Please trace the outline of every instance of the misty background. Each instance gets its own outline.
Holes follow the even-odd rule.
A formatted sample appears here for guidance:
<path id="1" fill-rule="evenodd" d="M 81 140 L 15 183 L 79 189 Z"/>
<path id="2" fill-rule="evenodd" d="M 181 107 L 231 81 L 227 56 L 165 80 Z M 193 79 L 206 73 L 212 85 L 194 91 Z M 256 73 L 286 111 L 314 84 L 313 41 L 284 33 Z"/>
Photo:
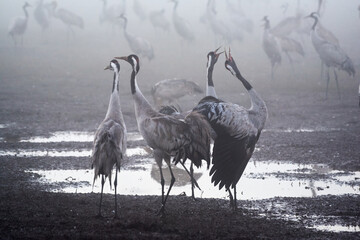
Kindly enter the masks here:
<path id="1" fill-rule="evenodd" d="M 132 0 L 108 0 L 105 6 L 102 0 L 57 0 L 57 9 L 64 8 L 83 18 L 84 28 L 72 27 L 75 35 L 69 35 L 67 26 L 57 18 L 50 18 L 49 27 L 44 31 L 34 18 L 34 11 L 39 1 L 27 1 L 33 6 L 28 8 L 29 18 L 22 46 L 19 39 L 16 47 L 8 32 L 9 23 L 15 16 L 24 16 L 23 8 L 24 1 L 16 0 L 1 0 L 0 5 L 0 83 L 8 82 L 7 89 L 1 91 L 15 95 L 19 88 L 26 88 L 25 94 L 37 94 L 51 98 L 52 94 L 62 95 L 65 100 L 83 103 L 90 99 L 88 112 L 93 104 L 102 106 L 105 113 L 111 87 L 112 74 L 103 70 L 114 56 L 124 56 L 133 53 L 124 37 L 122 24 L 112 24 L 103 20 L 103 10 L 115 5 L 121 5 L 128 20 L 127 33 L 149 40 L 154 50 L 154 58 L 150 60 L 139 55 L 141 68 L 138 77 L 139 86 L 148 98 L 151 86 L 160 80 L 172 78 L 183 78 L 197 82 L 205 91 L 207 53 L 221 46 L 221 50 L 231 47 L 231 52 L 243 76 L 263 95 L 278 89 L 300 91 L 314 90 L 315 94 L 324 95 L 325 81 L 320 80 L 320 60 L 312 45 L 310 36 L 292 33 L 291 37 L 302 43 L 305 53 L 304 57 L 293 54 L 294 72 L 287 58 L 283 53 L 281 65 L 276 69 L 274 82 L 270 78 L 270 62 L 261 46 L 264 29 L 263 17 L 268 16 L 272 28 L 284 18 L 299 15 L 306 16 L 318 9 L 318 1 L 245 0 L 241 1 L 230 0 L 224 1 L 217 0 L 211 1 L 211 11 L 218 25 L 231 30 L 238 30 L 237 38 L 233 36 L 228 39 L 215 34 L 211 26 L 207 14 L 208 0 L 179 0 L 176 11 L 189 25 L 196 38 L 191 42 L 180 37 L 174 28 L 173 17 L 174 2 L 167 0 L 138 1 Z M 321 23 L 339 39 L 340 45 L 354 62 L 356 73 L 354 81 L 344 72 L 338 72 L 341 93 L 354 95 L 354 104 L 357 104 L 358 73 L 360 72 L 360 35 L 359 0 L 335 1 L 324 1 L 321 10 Z M 215 68 L 213 78 L 218 95 L 224 99 L 245 105 L 249 103 L 247 96 L 243 87 L 224 67 L 225 56 L 221 55 Z M 129 81 L 131 71 L 129 63 L 120 62 L 121 68 L 120 76 L 122 100 L 131 100 Z M 169 24 L 168 30 L 154 27 L 148 18 L 153 12 L 164 10 L 164 18 Z M 331 71 L 330 89 L 334 91 L 329 96 L 336 97 L 336 89 Z M 235 18 L 243 19 L 246 25 L 240 27 L 234 22 Z M 201 94 L 192 100 L 192 105 L 203 96 Z M 303 19 L 311 26 L 313 19 Z M 49 4 L 53 1 L 44 0 L 42 4 Z M 47 103 L 39 99 L 38 105 Z M 127 111 L 133 111 L 131 103 Z M 103 116 L 99 115 L 99 122 Z"/>

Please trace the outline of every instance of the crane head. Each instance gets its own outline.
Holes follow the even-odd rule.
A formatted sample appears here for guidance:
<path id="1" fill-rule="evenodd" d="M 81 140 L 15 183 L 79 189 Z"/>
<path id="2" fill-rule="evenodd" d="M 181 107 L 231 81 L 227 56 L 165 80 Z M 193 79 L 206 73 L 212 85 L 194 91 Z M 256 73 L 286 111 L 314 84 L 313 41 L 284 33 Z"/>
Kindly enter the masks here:
<path id="1" fill-rule="evenodd" d="M 220 47 L 218 48 L 214 51 L 209 52 L 207 56 L 208 61 L 207 66 L 208 67 L 211 65 L 209 64 L 215 65 L 215 64 L 217 61 L 219 57 L 224 51 L 217 53 L 217 52 L 220 48 Z"/>
<path id="2" fill-rule="evenodd" d="M 120 70 L 120 66 L 117 60 L 113 59 L 114 60 L 111 60 L 109 65 L 104 68 L 104 70 L 111 70 L 115 72 L 119 72 Z"/>
<path id="3" fill-rule="evenodd" d="M 316 19 L 320 18 L 319 17 L 319 16 L 317 12 L 313 12 L 307 16 L 303 17 L 306 18 L 311 18 L 309 17 Z"/>
<path id="4" fill-rule="evenodd" d="M 28 7 L 33 7 L 27 2 L 26 1 L 23 7 L 25 8 Z"/>
<path id="5" fill-rule="evenodd" d="M 119 57 L 115 57 L 115 59 L 119 59 L 127 61 L 132 67 L 136 74 L 138 73 L 140 68 L 139 61 L 139 57 L 137 55 L 133 54 L 132 54 L 128 56 Z"/>
<path id="6" fill-rule="evenodd" d="M 226 59 L 225 64 L 225 68 L 230 71 L 232 75 L 237 76 L 239 73 L 239 71 L 235 62 L 231 55 L 231 51 L 229 47 L 229 54 L 228 56 L 225 49 L 225 53 Z"/>

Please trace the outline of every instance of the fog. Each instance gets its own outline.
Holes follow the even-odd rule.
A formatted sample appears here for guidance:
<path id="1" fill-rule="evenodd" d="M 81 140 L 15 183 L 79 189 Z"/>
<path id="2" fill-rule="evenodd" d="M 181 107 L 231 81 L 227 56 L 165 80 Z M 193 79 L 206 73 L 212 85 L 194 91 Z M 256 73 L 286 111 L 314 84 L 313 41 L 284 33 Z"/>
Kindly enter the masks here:
<path id="1" fill-rule="evenodd" d="M 264 27 L 263 17 L 268 16 L 271 26 L 276 26 L 283 18 L 295 16 L 297 12 L 305 16 L 318 9 L 318 1 L 284 1 L 276 0 L 211 1 L 207 11 L 208 0 L 180 0 L 176 10 L 177 14 L 187 22 L 195 37 L 193 41 L 184 40 L 175 30 L 172 18 L 174 3 L 168 0 L 136 1 L 131 0 L 117 1 L 107 0 L 106 9 L 117 4 L 121 5 L 128 20 L 127 33 L 149 40 L 153 48 L 154 58 L 150 60 L 140 55 L 141 67 L 138 81 L 140 86 L 144 86 L 144 92 L 149 91 L 149 87 L 158 81 L 169 78 L 185 78 L 196 82 L 205 88 L 206 70 L 206 54 L 218 47 L 222 49 L 230 47 L 233 56 L 242 74 L 256 87 L 262 89 L 273 85 L 295 87 L 305 85 L 309 87 L 319 85 L 320 69 L 320 61 L 308 35 L 293 32 L 288 36 L 302 43 L 305 53 L 304 57 L 291 52 L 294 63 L 294 71 L 285 54 L 282 54 L 282 62 L 275 72 L 275 83 L 270 82 L 270 62 L 263 49 L 262 42 Z M 0 47 L 2 52 L 0 59 L 2 78 L 14 74 L 25 75 L 34 80 L 41 78 L 52 79 L 65 78 L 89 81 L 89 84 L 109 78 L 109 74 L 102 70 L 113 57 L 128 55 L 133 52 L 124 36 L 122 26 L 102 20 L 104 5 L 101 0 L 65 0 L 57 1 L 57 9 L 64 8 L 83 18 L 84 28 L 72 27 L 74 34 L 69 33 L 66 25 L 57 18 L 51 18 L 48 29 L 43 30 L 34 18 L 34 11 L 39 1 L 28 1 L 33 6 L 28 8 L 29 18 L 22 46 L 19 37 L 17 47 L 8 33 L 8 27 L 13 17 L 25 15 L 22 9 L 24 1 L 2 0 L 0 4 Z M 353 61 L 357 72 L 360 72 L 360 22 L 358 6 L 359 0 L 335 1 L 324 1 L 320 11 L 322 25 L 334 33 L 339 40 L 341 46 Z M 228 83 L 236 86 L 232 91 L 244 91 L 225 69 L 223 63 L 226 59 L 221 55 L 214 72 L 215 85 L 220 92 L 229 91 Z M 152 12 L 164 10 L 164 18 L 169 24 L 168 30 L 154 27 L 148 19 Z M 122 61 L 121 66 L 122 85 L 127 87 L 130 70 L 129 65 Z M 231 32 L 238 31 L 227 39 L 214 33 L 214 25 Z M 240 26 L 234 22 L 236 18 L 246 22 L 248 26 Z M 345 72 L 339 74 L 339 78 L 349 78 Z M 312 24 L 314 20 L 301 18 L 303 22 L 308 21 Z M 43 4 L 50 4 L 50 0 L 44 0 Z M 353 82 L 350 88 L 358 86 Z M 213 19 L 209 20 L 209 11 Z M 210 21 L 216 21 L 212 27 Z M 139 12 L 145 14 L 140 17 Z"/>

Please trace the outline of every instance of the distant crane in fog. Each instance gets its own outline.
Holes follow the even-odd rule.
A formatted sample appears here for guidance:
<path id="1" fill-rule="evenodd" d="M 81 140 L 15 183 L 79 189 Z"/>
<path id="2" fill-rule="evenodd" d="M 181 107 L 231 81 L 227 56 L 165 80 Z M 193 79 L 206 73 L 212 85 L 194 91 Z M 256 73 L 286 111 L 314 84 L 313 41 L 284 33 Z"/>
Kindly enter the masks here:
<path id="1" fill-rule="evenodd" d="M 221 38 L 221 40 L 226 41 L 226 43 L 231 43 L 232 41 L 232 33 L 226 24 L 218 17 L 216 12 L 215 9 L 214 0 L 208 0 L 207 8 L 206 9 L 206 13 L 205 17 L 207 18 L 207 21 L 215 37 L 217 37 L 217 36 Z M 216 42 L 217 45 L 220 42 Z M 241 39 L 242 41 L 242 37 L 241 35 Z"/>
<path id="2" fill-rule="evenodd" d="M 146 14 L 144 9 L 138 0 L 134 0 L 133 3 L 133 9 L 134 13 L 138 16 L 140 20 L 144 21 L 146 18 Z"/>
<path id="3" fill-rule="evenodd" d="M 125 13 L 126 8 L 125 7 L 125 2 L 124 0 L 120 3 L 119 1 L 117 4 L 115 4 L 108 6 L 107 4 L 107 0 L 101 0 L 103 3 L 102 11 L 99 18 L 100 23 L 107 23 L 111 25 L 112 27 L 113 28 L 120 25 L 120 23 L 118 20 L 118 16 Z"/>
<path id="4" fill-rule="evenodd" d="M 201 167 L 203 158 L 209 166 L 210 160 L 210 127 L 204 117 L 198 113 L 193 111 L 188 114 L 182 121 L 173 116 L 159 113 L 152 107 L 139 88 L 136 80 L 136 76 L 140 69 L 138 56 L 132 54 L 128 56 L 116 58 L 127 61 L 131 65 L 133 70 L 131 75 L 130 84 L 135 106 L 136 117 L 139 130 L 147 144 L 155 151 L 159 150 L 173 156 L 175 164 L 180 161 L 184 161 L 189 158 L 197 167 Z M 170 185 L 165 198 L 162 198 L 162 205 L 159 213 L 164 215 L 166 201 L 174 183 L 175 178 L 169 165 L 171 177 Z"/>
<path id="5" fill-rule="evenodd" d="M 68 29 L 67 34 L 67 39 L 69 39 L 69 34 L 71 34 L 75 37 L 75 33 L 73 29 L 72 30 L 72 26 L 74 26 L 78 27 L 82 29 L 84 28 L 84 22 L 82 18 L 76 14 L 66 9 L 60 8 L 61 9 L 57 9 L 57 4 L 54 0 L 54 2 L 52 2 L 53 12 L 54 17 L 58 18 L 61 21 L 66 25 Z"/>
<path id="6" fill-rule="evenodd" d="M 14 18 L 13 18 L 8 27 L 8 33 L 12 38 L 16 47 L 17 43 L 15 37 L 17 35 L 21 37 L 21 46 L 23 43 L 23 36 L 27 28 L 27 25 L 29 17 L 27 10 L 27 6 L 28 7 L 32 6 L 28 3 L 26 1 L 22 8 L 25 14 L 25 16 L 18 16 Z"/>
<path id="7" fill-rule="evenodd" d="M 360 4 L 358 7 L 359 15 L 359 19 L 360 17 Z"/>
<path id="8" fill-rule="evenodd" d="M 119 78 L 120 66 L 117 60 L 112 60 L 109 65 L 104 70 L 110 69 L 110 70 L 114 71 L 114 75 L 112 91 L 108 108 L 105 118 L 99 126 L 95 134 L 93 149 L 93 160 L 91 168 L 94 168 L 94 183 L 98 176 L 101 176 L 101 193 L 98 216 L 101 216 L 101 211 L 103 191 L 105 181 L 108 176 L 111 187 L 111 182 L 112 170 L 115 164 L 115 178 L 114 182 L 115 194 L 115 217 L 118 217 L 117 208 L 117 176 L 120 169 L 121 163 L 126 152 L 127 144 L 127 131 L 121 110 L 119 88 Z"/>
<path id="9" fill-rule="evenodd" d="M 317 14 L 314 12 L 307 16 L 314 19 L 314 23 L 312 27 L 311 36 L 312 43 L 320 58 L 324 63 L 327 67 L 327 78 L 326 95 L 326 99 L 328 95 L 328 87 L 330 78 L 329 73 L 329 68 L 332 67 L 334 68 L 334 72 L 335 80 L 339 97 L 340 99 L 340 94 L 337 76 L 336 68 L 347 72 L 351 76 L 355 76 L 355 71 L 354 66 L 352 60 L 348 57 L 344 51 L 340 46 L 333 43 L 327 41 L 319 35 L 319 33 L 317 30 L 318 18 Z"/>
<path id="10" fill-rule="evenodd" d="M 153 11 L 149 13 L 149 19 L 151 23 L 154 27 L 155 28 L 159 28 L 165 31 L 169 31 L 170 27 L 170 23 L 169 22 L 164 16 L 165 10 L 163 9 L 158 11 Z"/>
<path id="11" fill-rule="evenodd" d="M 194 110 L 198 111 L 206 117 L 211 125 L 216 134 L 214 141 L 212 164 L 210 172 L 212 176 L 211 180 L 215 186 L 219 184 L 219 189 L 225 188 L 230 193 L 230 205 L 235 209 L 237 208 L 236 185 L 241 177 L 253 153 L 258 140 L 267 118 L 267 111 L 266 104 L 253 88 L 247 80 L 243 77 L 238 69 L 229 49 L 229 56 L 226 56 L 225 67 L 234 76 L 241 81 L 249 94 L 251 102 L 251 109 L 246 109 L 239 105 L 223 101 L 211 96 L 207 96 L 200 101 L 198 105 Z M 234 194 L 234 198 L 230 189 L 233 188 Z"/>
<path id="12" fill-rule="evenodd" d="M 194 33 L 190 30 L 190 26 L 187 24 L 186 20 L 179 16 L 177 13 L 178 0 L 170 0 L 175 3 L 174 4 L 172 19 L 173 19 L 173 24 L 176 31 L 182 38 L 188 41 L 192 41 L 196 38 L 195 37 Z"/>
<path id="13" fill-rule="evenodd" d="M 158 82 L 152 87 L 151 92 L 154 102 L 157 107 L 161 107 L 165 104 L 171 104 L 175 103 L 180 108 L 177 100 L 182 97 L 189 95 L 193 95 L 197 93 L 202 93 L 203 91 L 200 86 L 196 83 L 192 81 L 184 79 L 178 79 L 166 79 Z"/>
<path id="14" fill-rule="evenodd" d="M 301 43 L 289 37 L 280 37 L 279 40 L 282 51 L 285 53 L 288 58 L 293 70 L 294 70 L 293 63 L 293 61 L 289 53 L 289 52 L 293 52 L 297 53 L 302 56 L 306 55 L 305 54 L 305 53 L 301 44 Z"/>
<path id="15" fill-rule="evenodd" d="M 124 21 L 123 30 L 125 38 L 127 41 L 129 45 L 131 50 L 137 54 L 147 58 L 151 61 L 154 57 L 154 51 L 152 46 L 150 42 L 144 38 L 138 37 L 128 33 L 127 30 L 127 25 L 128 21 L 126 17 L 124 15 L 120 15 L 120 16 Z"/>
<path id="16" fill-rule="evenodd" d="M 43 32 L 47 29 L 48 29 L 50 24 L 50 20 L 43 3 L 43 0 L 40 0 L 37 4 L 33 13 L 36 21 L 40 26 L 41 27 Z"/>
<path id="17" fill-rule="evenodd" d="M 274 68 L 279 64 L 281 64 L 281 55 L 278 43 L 276 39 L 272 33 L 270 31 L 270 23 L 266 15 L 263 19 L 263 21 L 265 21 L 264 27 L 263 44 L 263 48 L 266 54 L 270 61 L 271 65 L 271 78 L 273 81 L 274 77 Z"/>

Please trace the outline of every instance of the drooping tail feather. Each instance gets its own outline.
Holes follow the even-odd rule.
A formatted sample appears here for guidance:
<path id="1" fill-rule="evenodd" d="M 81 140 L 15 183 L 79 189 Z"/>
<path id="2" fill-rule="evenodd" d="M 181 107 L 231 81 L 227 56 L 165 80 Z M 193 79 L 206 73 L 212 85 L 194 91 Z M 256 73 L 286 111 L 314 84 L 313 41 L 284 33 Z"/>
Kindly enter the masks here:
<path id="1" fill-rule="evenodd" d="M 93 151 L 93 161 L 91 166 L 92 170 L 94 167 L 94 177 L 93 184 L 98 176 L 102 174 L 109 178 L 110 185 L 111 187 L 111 175 L 114 164 L 116 165 L 116 171 L 120 171 L 120 167 L 123 156 L 120 149 L 117 145 L 112 138 L 110 133 L 106 131 L 99 138 L 95 143 Z"/>
<path id="2" fill-rule="evenodd" d="M 189 124 L 192 135 L 192 140 L 185 150 L 187 158 L 191 159 L 195 166 L 200 167 L 201 165 L 201 161 L 204 160 L 207 162 L 207 167 L 209 167 L 210 161 L 210 143 L 211 139 L 210 132 L 211 128 L 210 125 L 203 115 L 197 112 L 193 111 L 185 117 L 185 121 Z"/>

